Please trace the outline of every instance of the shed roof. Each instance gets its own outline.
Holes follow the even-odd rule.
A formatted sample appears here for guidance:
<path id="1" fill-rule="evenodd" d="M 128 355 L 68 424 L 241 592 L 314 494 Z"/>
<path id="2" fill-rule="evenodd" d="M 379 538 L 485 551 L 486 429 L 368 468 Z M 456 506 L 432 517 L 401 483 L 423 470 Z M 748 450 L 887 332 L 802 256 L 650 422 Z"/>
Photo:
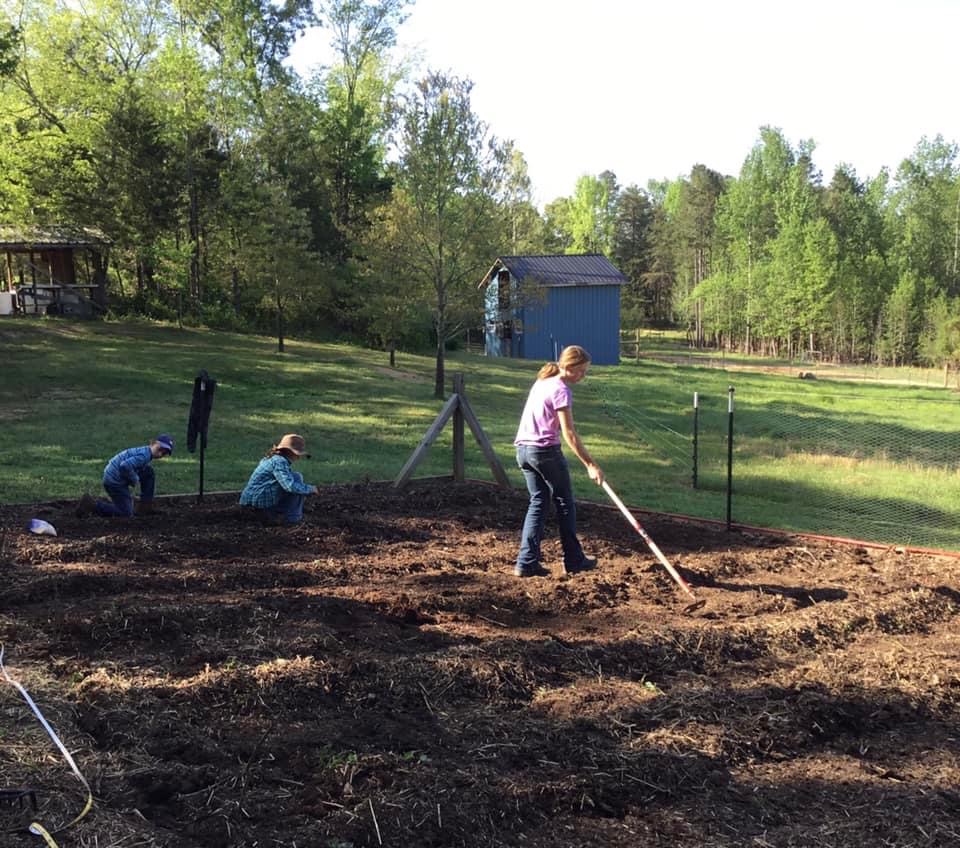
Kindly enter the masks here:
<path id="1" fill-rule="evenodd" d="M 600 254 L 577 254 L 575 255 L 537 255 L 505 256 L 499 257 L 481 281 L 480 286 L 486 285 L 499 270 L 504 268 L 508 270 L 514 278 L 521 282 L 528 277 L 545 286 L 560 286 L 623 285 L 629 281 L 606 257 Z"/>
<path id="2" fill-rule="evenodd" d="M 94 228 L 68 225 L 46 226 L 48 227 L 0 225 L 0 250 L 43 250 L 61 248 L 89 247 L 109 244 L 109 239 L 100 231 Z"/>

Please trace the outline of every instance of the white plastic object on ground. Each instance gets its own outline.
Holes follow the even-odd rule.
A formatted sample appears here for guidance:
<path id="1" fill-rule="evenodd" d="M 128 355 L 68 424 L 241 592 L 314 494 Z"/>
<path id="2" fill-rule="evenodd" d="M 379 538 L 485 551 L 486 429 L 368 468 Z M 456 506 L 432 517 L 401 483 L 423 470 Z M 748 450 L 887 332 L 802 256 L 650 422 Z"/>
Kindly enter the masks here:
<path id="1" fill-rule="evenodd" d="M 30 522 L 29 527 L 30 532 L 40 535 L 46 535 L 57 536 L 57 532 L 53 525 L 42 519 L 33 518 Z"/>

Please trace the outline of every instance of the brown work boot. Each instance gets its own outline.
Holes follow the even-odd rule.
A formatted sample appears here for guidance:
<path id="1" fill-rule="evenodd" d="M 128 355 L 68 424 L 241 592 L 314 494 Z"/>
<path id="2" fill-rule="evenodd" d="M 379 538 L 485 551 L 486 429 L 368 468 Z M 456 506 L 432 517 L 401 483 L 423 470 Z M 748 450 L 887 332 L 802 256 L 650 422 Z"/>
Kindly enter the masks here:
<path id="1" fill-rule="evenodd" d="M 84 493 L 75 507 L 75 516 L 79 518 L 84 518 L 90 515 L 95 511 L 96 501 L 89 493 Z"/>

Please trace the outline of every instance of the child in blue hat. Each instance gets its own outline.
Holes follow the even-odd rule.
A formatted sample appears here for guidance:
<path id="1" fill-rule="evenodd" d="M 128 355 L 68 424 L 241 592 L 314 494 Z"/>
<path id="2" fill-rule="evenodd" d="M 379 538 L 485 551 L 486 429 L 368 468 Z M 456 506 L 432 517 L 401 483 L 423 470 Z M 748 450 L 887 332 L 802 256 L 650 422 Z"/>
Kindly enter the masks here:
<path id="1" fill-rule="evenodd" d="M 105 467 L 103 477 L 103 486 L 111 500 L 95 499 L 87 493 L 82 497 L 77 508 L 77 515 L 82 517 L 94 512 L 102 516 L 132 517 L 134 509 L 132 489 L 140 484 L 141 512 L 151 511 L 155 488 L 155 475 L 151 462 L 156 459 L 161 459 L 172 454 L 174 449 L 174 442 L 171 436 L 162 433 L 145 446 L 126 449 L 112 457 Z"/>

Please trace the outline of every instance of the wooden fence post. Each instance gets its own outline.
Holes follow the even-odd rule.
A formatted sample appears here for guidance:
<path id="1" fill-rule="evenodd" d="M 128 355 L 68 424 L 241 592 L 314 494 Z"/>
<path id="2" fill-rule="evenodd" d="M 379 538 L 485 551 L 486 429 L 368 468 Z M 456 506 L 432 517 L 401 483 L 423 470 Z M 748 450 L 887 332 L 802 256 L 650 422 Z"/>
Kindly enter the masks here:
<path id="1" fill-rule="evenodd" d="M 464 417 L 462 409 L 462 404 L 458 403 L 453 413 L 453 478 L 455 482 L 463 482 L 465 478 L 464 437 Z M 455 396 L 462 398 L 464 394 L 464 375 L 460 372 L 453 374 L 453 392 Z"/>

